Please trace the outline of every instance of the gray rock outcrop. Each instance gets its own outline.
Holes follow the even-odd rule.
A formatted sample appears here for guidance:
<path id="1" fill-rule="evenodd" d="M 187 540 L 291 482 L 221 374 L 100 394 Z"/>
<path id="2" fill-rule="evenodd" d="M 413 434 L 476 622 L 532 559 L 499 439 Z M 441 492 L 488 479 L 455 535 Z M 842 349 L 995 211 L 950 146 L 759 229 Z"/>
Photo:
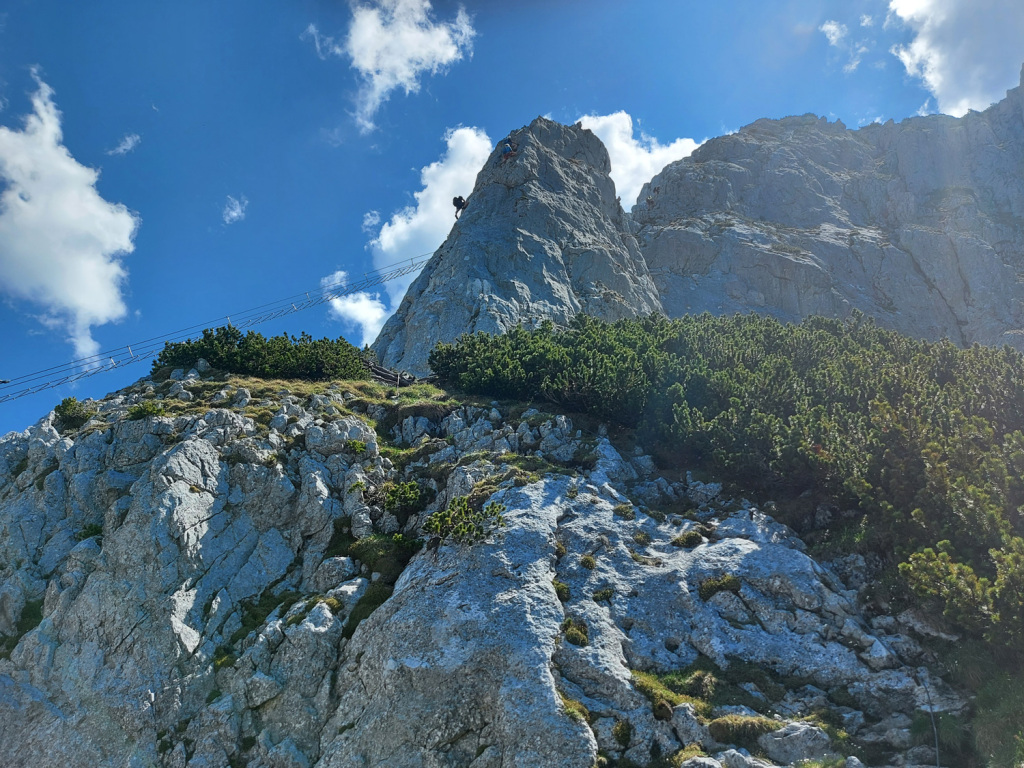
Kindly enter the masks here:
<path id="1" fill-rule="evenodd" d="M 960 713 L 966 702 L 925 667 L 918 637 L 931 631 L 920 617 L 865 617 L 837 574 L 812 559 L 794 533 L 742 499 L 725 498 L 719 485 L 656 477 L 649 455 L 622 456 L 607 437 L 583 434 L 566 416 L 434 403 L 392 422 L 394 443 L 407 446 L 400 468 L 383 456 L 368 414 L 381 424 L 390 408 L 333 390 L 307 396 L 258 394 L 254 406 L 210 407 L 253 399 L 227 384 L 198 387 L 176 416 L 129 420 L 130 406 L 169 394 L 175 382 L 142 382 L 93 406 L 99 414 L 79 430 L 57 431 L 52 414 L 30 429 L 0 438 L 0 730 L 5 766 L 256 766 L 374 767 L 433 766 L 591 768 L 599 752 L 640 765 L 697 744 L 707 755 L 694 765 L 771 766 L 713 738 L 713 718 L 771 713 L 779 729 L 763 737 L 763 751 L 779 765 L 835 752 L 827 734 L 798 720 L 826 710 L 856 740 L 900 761 L 911 749 L 909 722 L 917 710 Z M 462 495 L 504 505 L 505 524 L 474 545 L 434 540 L 413 557 L 391 590 L 380 573 L 337 548 L 352 538 L 418 536 L 426 518 Z M 725 669 L 739 661 L 797 685 L 743 683 L 744 705 L 702 710 L 689 702 L 665 703 L 645 690 L 652 676 L 682 669 L 699 658 Z M 399 519 L 386 503 L 385 484 L 414 481 L 436 493 L 428 505 Z M 696 506 L 686 518 L 655 509 L 684 499 Z M 679 534 L 699 529 L 700 543 L 680 544 Z M 566 475 L 578 456 L 591 457 Z M 526 473 L 520 460 L 543 469 Z"/>
<path id="2" fill-rule="evenodd" d="M 759 120 L 733 134 L 707 141 L 690 156 L 669 165 L 644 187 L 631 214 L 623 214 L 615 200 L 606 151 L 589 131 L 540 119 L 511 135 L 520 144 L 518 157 L 503 162 L 495 152 L 480 173 L 466 213 L 412 286 L 373 346 L 384 363 L 424 374 L 430 347 L 469 331 L 502 332 L 521 324 L 530 328 L 546 318 L 561 326 L 581 311 L 607 320 L 659 311 L 665 314 L 759 312 L 792 322 L 811 315 L 843 317 L 858 309 L 883 325 L 914 337 L 1024 347 L 1024 87 L 1017 87 L 989 109 L 956 118 L 936 114 L 852 130 L 814 115 Z"/>
<path id="3" fill-rule="evenodd" d="M 595 135 L 579 126 L 566 126 L 538 117 L 531 125 L 510 134 L 518 153 L 505 161 L 496 149 L 480 172 L 466 208 L 448 238 L 412 284 L 396 313 L 387 321 L 373 347 L 384 366 L 425 373 L 427 357 L 435 342 L 478 331 L 503 332 L 522 324 L 529 327 L 547 319 L 564 326 L 578 312 L 611 319 L 661 312 L 661 303 L 615 193 L 607 150 Z"/>

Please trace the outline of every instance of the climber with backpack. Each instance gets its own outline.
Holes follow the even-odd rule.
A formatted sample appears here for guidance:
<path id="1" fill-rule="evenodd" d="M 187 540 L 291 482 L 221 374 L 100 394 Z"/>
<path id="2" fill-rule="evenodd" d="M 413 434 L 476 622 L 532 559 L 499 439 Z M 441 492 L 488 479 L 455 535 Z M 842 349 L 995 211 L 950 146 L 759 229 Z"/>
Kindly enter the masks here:
<path id="1" fill-rule="evenodd" d="M 457 220 L 461 213 L 467 206 L 467 201 L 461 196 L 457 196 L 453 198 L 453 204 L 456 210 L 455 217 Z"/>

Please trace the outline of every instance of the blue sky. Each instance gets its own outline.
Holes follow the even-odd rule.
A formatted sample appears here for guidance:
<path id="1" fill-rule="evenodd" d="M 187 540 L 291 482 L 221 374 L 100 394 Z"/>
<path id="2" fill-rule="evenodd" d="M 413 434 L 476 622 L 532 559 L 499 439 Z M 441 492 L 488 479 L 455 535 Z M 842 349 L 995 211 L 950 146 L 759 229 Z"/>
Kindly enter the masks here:
<path id="1" fill-rule="evenodd" d="M 0 379 L 10 379 L 317 288 L 437 248 L 453 224 L 452 195 L 467 194 L 488 151 L 508 132 L 542 115 L 568 123 L 581 119 L 606 141 L 623 204 L 631 204 L 641 183 L 700 142 L 763 118 L 813 112 L 852 126 L 940 111 L 957 115 L 984 108 L 1017 84 L 1024 57 L 1024 6 L 1017 0 L 849 0 L 842 2 L 723 0 L 702 3 L 673 0 L 524 0 L 512 3 L 411 0 L 176 2 L 8 0 L 0 18 Z M 411 280 L 404 281 L 263 325 L 260 332 L 344 336 L 357 345 L 370 341 Z M 149 371 L 142 363 L 0 405 L 0 434 L 28 426 L 66 396 L 101 397 Z"/>

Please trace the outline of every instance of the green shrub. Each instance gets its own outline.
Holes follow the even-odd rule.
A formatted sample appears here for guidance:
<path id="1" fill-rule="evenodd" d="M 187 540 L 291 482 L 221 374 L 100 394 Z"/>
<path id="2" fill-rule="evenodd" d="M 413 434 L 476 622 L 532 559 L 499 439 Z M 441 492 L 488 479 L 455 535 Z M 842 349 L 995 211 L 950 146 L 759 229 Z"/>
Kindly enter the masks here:
<path id="1" fill-rule="evenodd" d="M 622 503 L 617 505 L 613 509 L 613 514 L 626 520 L 630 521 L 634 520 L 636 516 L 634 508 L 631 504 Z"/>
<path id="2" fill-rule="evenodd" d="M 584 647 L 588 645 L 589 641 L 589 630 L 587 624 L 581 619 L 567 617 L 562 623 L 560 628 L 565 637 L 566 641 L 574 645 Z"/>
<path id="3" fill-rule="evenodd" d="M 81 541 L 98 536 L 102 536 L 103 532 L 103 526 L 100 524 L 86 524 L 75 536 L 76 540 Z"/>
<path id="4" fill-rule="evenodd" d="M 582 703 L 567 696 L 559 690 L 559 696 L 561 700 L 565 714 L 573 720 L 580 723 L 589 723 L 591 719 L 591 715 L 588 709 Z"/>
<path id="5" fill-rule="evenodd" d="M 593 591 L 592 598 L 595 602 L 610 601 L 614 595 L 615 591 L 613 587 L 609 586 Z"/>
<path id="6" fill-rule="evenodd" d="M 368 566 L 372 571 L 379 572 L 388 583 L 394 583 L 402 571 L 414 555 L 423 545 L 422 539 L 411 540 L 398 533 L 393 535 L 373 534 L 350 543 L 348 554 Z"/>
<path id="7" fill-rule="evenodd" d="M 150 417 L 159 417 L 164 415 L 165 409 L 161 402 L 154 400 L 145 400 L 130 407 L 125 417 L 129 420 L 139 420 Z"/>
<path id="8" fill-rule="evenodd" d="M 689 530 L 672 539 L 671 543 L 673 547 L 684 548 L 692 548 L 702 544 L 703 538 L 699 532 L 695 530 Z"/>
<path id="9" fill-rule="evenodd" d="M 701 581 L 699 585 L 699 594 L 702 600 L 706 601 L 719 592 L 724 591 L 738 592 L 741 588 L 742 584 L 738 578 L 731 574 L 724 574 L 717 577 L 710 577 Z"/>
<path id="10" fill-rule="evenodd" d="M 594 556 L 589 554 L 581 557 L 580 561 L 580 565 L 584 568 L 589 570 L 593 570 L 596 566 L 596 560 Z"/>
<path id="11" fill-rule="evenodd" d="M 74 397 L 63 398 L 60 404 L 56 406 L 54 410 L 56 415 L 60 421 L 62 428 L 69 429 L 77 429 L 84 425 L 97 411 L 87 409 L 84 404 L 80 402 Z"/>
<path id="12" fill-rule="evenodd" d="M 361 455 L 367 451 L 367 444 L 363 441 L 352 439 L 351 440 L 346 441 L 344 448 L 350 453 L 357 455 Z"/>
<path id="13" fill-rule="evenodd" d="M 738 715 L 727 715 L 713 720 L 708 723 L 708 730 L 714 739 L 724 744 L 732 744 L 750 750 L 758 749 L 757 739 L 762 735 L 779 729 L 783 724 L 769 718 Z"/>
<path id="14" fill-rule="evenodd" d="M 653 538 L 647 532 L 643 531 L 637 531 L 633 536 L 634 541 L 639 545 L 646 546 L 650 544 Z"/>
<path id="15" fill-rule="evenodd" d="M 337 379 L 369 379 L 368 369 L 362 362 L 359 350 L 342 338 L 314 340 L 309 334 L 303 333 L 299 337 L 284 335 L 267 338 L 252 330 L 245 334 L 233 326 L 204 330 L 201 338 L 177 343 L 167 342 L 153 364 L 154 372 L 166 367 L 190 368 L 200 358 L 206 359 L 212 367 L 226 372 L 268 379 L 303 379 L 313 381 Z"/>
<path id="16" fill-rule="evenodd" d="M 571 598 L 571 594 L 569 586 L 565 583 L 556 579 L 552 583 L 558 599 L 563 603 L 568 602 Z"/>
<path id="17" fill-rule="evenodd" d="M 495 529 L 506 525 L 502 514 L 505 509 L 503 504 L 496 502 L 488 503 L 479 513 L 472 509 L 466 497 L 458 497 L 451 501 L 446 509 L 437 511 L 428 516 L 423 525 L 423 532 L 438 537 L 443 541 L 450 540 L 460 544 L 473 543 L 482 540 Z"/>
<path id="18" fill-rule="evenodd" d="M 632 740 L 632 727 L 628 720 L 617 720 L 612 728 L 612 734 L 618 744 L 624 749 L 628 748 Z"/>

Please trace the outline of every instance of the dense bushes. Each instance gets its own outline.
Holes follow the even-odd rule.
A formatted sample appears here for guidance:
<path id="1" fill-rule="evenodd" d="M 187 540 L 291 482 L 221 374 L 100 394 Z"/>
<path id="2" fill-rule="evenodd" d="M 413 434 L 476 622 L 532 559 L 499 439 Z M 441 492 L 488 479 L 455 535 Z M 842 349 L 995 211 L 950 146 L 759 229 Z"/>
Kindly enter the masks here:
<path id="1" fill-rule="evenodd" d="M 245 334 L 235 327 L 228 326 L 215 329 L 205 329 L 200 339 L 174 343 L 168 342 L 154 362 L 154 371 L 165 366 L 190 368 L 202 357 L 215 368 L 232 373 L 267 378 L 302 379 L 316 381 L 335 379 L 368 379 L 368 373 L 358 350 L 342 338 L 333 341 L 326 338 L 315 340 L 305 332 L 299 338 L 285 334 L 269 338 L 252 331 Z"/>
<path id="2" fill-rule="evenodd" d="M 444 381 L 469 393 L 544 399 L 637 429 L 639 439 L 662 461 L 703 469 L 750 492 L 795 499 L 806 492 L 853 512 L 858 526 L 846 546 L 878 552 L 888 562 L 900 561 L 905 583 L 962 629 L 1009 649 L 1024 653 L 1024 359 L 1014 350 L 918 341 L 881 329 L 858 313 L 846 321 L 810 317 L 798 325 L 785 325 L 764 315 L 692 316 L 670 321 L 656 316 L 608 324 L 579 315 L 563 334 L 547 324 L 534 331 L 516 330 L 497 338 L 478 333 L 435 348 L 429 364 Z"/>

